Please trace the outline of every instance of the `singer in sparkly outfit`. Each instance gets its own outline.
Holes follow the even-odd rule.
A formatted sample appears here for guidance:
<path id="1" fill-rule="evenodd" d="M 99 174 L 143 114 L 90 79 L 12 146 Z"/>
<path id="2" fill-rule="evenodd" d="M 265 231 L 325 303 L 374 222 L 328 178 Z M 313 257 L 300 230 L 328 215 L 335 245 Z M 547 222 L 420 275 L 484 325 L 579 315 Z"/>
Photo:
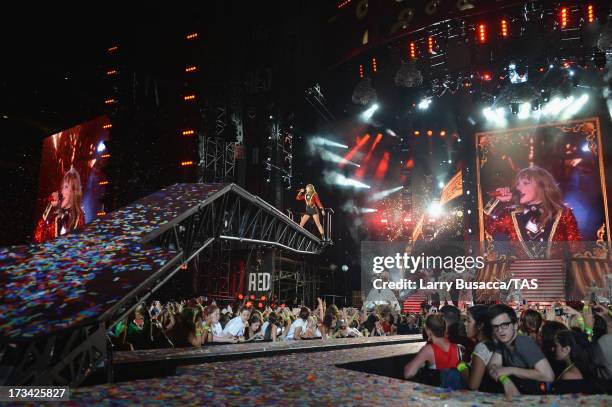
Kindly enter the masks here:
<path id="1" fill-rule="evenodd" d="M 34 234 L 34 241 L 38 244 L 65 234 L 80 228 L 84 226 L 84 212 L 81 206 L 82 198 L 82 188 L 79 174 L 73 167 L 63 176 L 61 193 L 55 191 L 49 198 L 49 202 L 41 218 L 38 222 Z"/>
<path id="2" fill-rule="evenodd" d="M 296 198 L 298 200 L 304 200 L 306 205 L 306 213 L 301 217 L 300 226 L 303 227 L 311 216 L 312 217 L 321 235 L 321 239 L 325 240 L 324 230 L 320 222 L 319 207 L 323 216 L 325 213 L 324 208 L 313 185 L 307 183 L 305 191 L 302 187 L 299 191 Z"/>
<path id="3" fill-rule="evenodd" d="M 552 175 L 545 169 L 535 166 L 519 170 L 515 178 L 515 186 L 518 197 L 518 206 L 511 211 L 506 205 L 514 198 L 510 188 L 498 188 L 495 193 L 497 199 L 485 207 L 485 214 L 489 216 L 485 223 L 487 232 L 492 236 L 497 235 L 505 235 L 509 241 L 520 242 L 529 258 L 541 258 L 550 256 L 550 243 L 581 241 L 581 238 L 576 219 L 571 209 L 563 203 L 561 192 Z"/>

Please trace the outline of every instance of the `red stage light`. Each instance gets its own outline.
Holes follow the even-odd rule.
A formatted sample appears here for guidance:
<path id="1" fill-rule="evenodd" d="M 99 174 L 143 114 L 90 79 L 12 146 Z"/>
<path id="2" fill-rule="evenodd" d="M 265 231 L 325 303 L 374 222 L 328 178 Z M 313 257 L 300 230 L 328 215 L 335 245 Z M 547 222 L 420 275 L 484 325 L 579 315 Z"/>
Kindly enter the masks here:
<path id="1" fill-rule="evenodd" d="M 180 267 L 181 270 L 187 270 L 188 267 L 187 264 L 182 264 Z"/>
<path id="2" fill-rule="evenodd" d="M 263 301 L 267 300 L 266 299 L 266 296 L 264 295 L 262 296 L 261 296 L 260 300 Z"/>
<path id="3" fill-rule="evenodd" d="M 239 300 L 243 300 L 244 299 L 244 295 L 243 294 L 239 294 L 238 297 Z"/>
<path id="4" fill-rule="evenodd" d="M 587 7 L 587 19 L 588 23 L 592 23 L 595 21 L 594 10 L 594 6 L 589 4 Z"/>
<path id="5" fill-rule="evenodd" d="M 486 81 L 490 81 L 492 79 L 492 75 L 489 73 L 483 73 L 482 78 L 482 79 Z"/>
<path id="6" fill-rule="evenodd" d="M 362 64 L 360 64 L 359 67 L 359 73 L 360 79 L 363 79 L 364 77 L 364 69 Z"/>
<path id="7" fill-rule="evenodd" d="M 427 132 L 427 136 L 431 137 L 433 134 L 432 130 L 428 130 Z"/>
<path id="8" fill-rule="evenodd" d="M 251 300 L 255 300 L 256 299 L 255 295 L 250 295 L 249 298 Z"/>
<path id="9" fill-rule="evenodd" d="M 283 303 L 281 304 L 280 305 L 281 308 L 285 308 L 285 304 Z"/>
<path id="10" fill-rule="evenodd" d="M 412 158 L 408 160 L 407 160 L 406 164 L 406 168 L 409 169 L 410 169 L 414 168 L 415 164 L 413 159 Z"/>
<path id="11" fill-rule="evenodd" d="M 501 22 L 501 34 L 503 38 L 507 38 L 508 36 L 508 22 L 506 19 L 502 19 Z"/>
<path id="12" fill-rule="evenodd" d="M 251 308 L 253 304 L 251 301 L 247 301 L 245 305 L 247 308 Z"/>
<path id="13" fill-rule="evenodd" d="M 258 303 L 258 308 L 263 308 L 263 303 L 259 302 Z"/>
<path id="14" fill-rule="evenodd" d="M 564 7 L 562 7 L 560 13 L 560 23 L 562 28 L 563 28 L 567 27 L 569 19 L 569 15 L 568 8 Z"/>
<path id="15" fill-rule="evenodd" d="M 412 59 L 416 59 L 417 53 L 416 43 L 414 42 L 410 42 L 409 46 L 410 58 Z"/>
<path id="16" fill-rule="evenodd" d="M 429 36 L 431 37 L 428 37 L 428 52 L 431 54 L 435 53 L 434 52 L 434 40 L 433 36 Z"/>
<path id="17" fill-rule="evenodd" d="M 420 135 L 420 131 L 416 130 L 415 129 L 414 134 L 415 136 L 419 136 Z"/>
<path id="18" fill-rule="evenodd" d="M 338 4 L 337 8 L 339 9 L 349 4 L 352 0 L 346 0 L 342 1 L 342 2 Z"/>
<path id="19" fill-rule="evenodd" d="M 375 174 L 376 178 L 380 179 L 384 178 L 385 175 L 388 169 L 388 164 L 390 157 L 390 156 L 389 152 L 383 152 L 383 157 L 379 163 Z"/>
<path id="20" fill-rule="evenodd" d="M 369 140 L 370 136 L 371 135 L 367 134 L 363 137 L 357 139 L 357 144 L 343 157 L 344 159 L 343 161 L 339 163 L 339 166 L 342 167 L 347 164 L 346 163 L 346 162 L 351 160 L 351 159 L 364 144 Z"/>
<path id="21" fill-rule="evenodd" d="M 486 41 L 486 25 L 484 24 L 480 24 L 478 27 L 478 38 L 480 43 L 485 43 Z"/>
<path id="22" fill-rule="evenodd" d="M 373 57 L 372 60 L 372 70 L 373 72 L 377 72 L 377 62 L 375 57 Z"/>

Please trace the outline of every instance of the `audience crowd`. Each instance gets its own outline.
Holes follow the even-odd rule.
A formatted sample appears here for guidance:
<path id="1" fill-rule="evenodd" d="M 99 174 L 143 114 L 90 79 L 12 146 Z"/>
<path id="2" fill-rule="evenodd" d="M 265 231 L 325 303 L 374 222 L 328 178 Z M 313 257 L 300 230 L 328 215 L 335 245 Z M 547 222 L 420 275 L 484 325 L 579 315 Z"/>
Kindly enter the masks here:
<path id="1" fill-rule="evenodd" d="M 390 306 L 382 305 L 360 310 L 349 307 L 342 309 L 318 299 L 317 308 L 276 306 L 258 310 L 236 302 L 222 306 L 201 297 L 179 302 L 170 302 L 164 305 L 157 301 L 148 306 L 141 304 L 129 318 L 116 324 L 110 334 L 114 347 L 119 350 L 209 346 L 219 343 L 239 343 L 258 341 L 322 340 L 355 337 L 421 334 L 427 343 L 404 366 L 403 378 L 455 389 L 467 389 L 505 393 L 509 396 L 524 393 L 596 393 L 609 391 L 612 383 L 612 308 L 595 303 L 543 306 L 525 305 L 513 308 L 506 304 L 474 305 L 463 311 L 452 305 L 445 305 L 439 309 L 423 303 L 419 314 L 399 314 Z"/>

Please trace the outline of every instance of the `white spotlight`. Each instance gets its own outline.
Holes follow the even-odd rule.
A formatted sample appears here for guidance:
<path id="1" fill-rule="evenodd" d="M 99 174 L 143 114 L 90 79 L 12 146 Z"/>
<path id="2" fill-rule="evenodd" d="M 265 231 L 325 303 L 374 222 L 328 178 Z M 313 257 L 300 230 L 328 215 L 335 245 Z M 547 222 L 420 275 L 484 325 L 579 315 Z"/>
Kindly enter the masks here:
<path id="1" fill-rule="evenodd" d="M 529 118 L 531 111 L 531 104 L 529 103 L 522 103 L 519 107 L 519 111 L 517 116 L 519 120 L 524 120 L 528 118 Z"/>
<path id="2" fill-rule="evenodd" d="M 349 178 L 340 173 L 333 171 L 324 171 L 323 174 L 325 182 L 329 184 L 336 185 L 342 187 L 346 187 L 361 188 L 370 189 L 370 186 L 354 179 Z"/>
<path id="3" fill-rule="evenodd" d="M 433 217 L 439 217 L 442 213 L 442 207 L 440 203 L 438 202 L 433 202 L 428 208 L 428 214 Z"/>
<path id="4" fill-rule="evenodd" d="M 430 105 L 432 101 L 431 98 L 425 98 L 420 101 L 417 106 L 419 110 L 427 110 Z"/>
<path id="5" fill-rule="evenodd" d="M 438 185 L 440 189 L 444 188 L 445 185 L 443 181 L 440 181 Z"/>
<path id="6" fill-rule="evenodd" d="M 348 149 L 348 146 L 322 137 L 313 137 L 308 140 L 308 141 L 311 145 L 320 146 L 338 147 L 339 148 Z"/>
<path id="7" fill-rule="evenodd" d="M 404 188 L 402 187 L 404 186 L 399 186 L 394 188 L 378 192 L 372 195 L 368 200 L 369 201 L 376 201 L 384 198 Z"/>
<path id="8" fill-rule="evenodd" d="M 562 120 L 566 120 L 572 117 L 579 112 L 586 103 L 587 102 L 589 98 L 588 94 L 584 94 L 581 96 L 574 102 L 571 105 L 567 106 L 563 113 L 561 117 Z"/>
<path id="9" fill-rule="evenodd" d="M 97 152 L 100 153 L 104 152 L 106 149 L 106 145 L 105 147 L 104 141 L 100 141 L 97 146 Z"/>
<path id="10" fill-rule="evenodd" d="M 581 149 L 583 152 L 587 152 L 591 151 L 589 149 L 588 143 L 584 143 L 581 148 Z"/>
<path id="11" fill-rule="evenodd" d="M 375 103 L 372 105 L 367 109 L 363 112 L 362 111 L 361 117 L 363 121 L 369 121 L 377 110 L 379 109 L 379 105 L 376 103 Z"/>
<path id="12" fill-rule="evenodd" d="M 378 211 L 377 209 L 371 208 L 358 208 L 358 211 L 361 213 L 374 213 Z"/>

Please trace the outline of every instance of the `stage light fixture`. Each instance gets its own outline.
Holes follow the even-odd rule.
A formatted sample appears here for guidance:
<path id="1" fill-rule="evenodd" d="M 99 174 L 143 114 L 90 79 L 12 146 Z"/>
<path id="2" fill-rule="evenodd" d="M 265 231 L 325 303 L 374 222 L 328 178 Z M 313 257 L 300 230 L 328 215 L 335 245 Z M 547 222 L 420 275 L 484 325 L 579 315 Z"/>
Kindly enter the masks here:
<path id="1" fill-rule="evenodd" d="M 434 54 L 435 53 L 434 48 L 434 40 L 433 36 L 429 36 L 428 39 L 428 51 L 430 54 Z"/>
<path id="2" fill-rule="evenodd" d="M 190 66 L 185 68 L 185 72 L 188 73 L 193 72 L 197 70 L 197 67 L 195 66 Z"/>
<path id="3" fill-rule="evenodd" d="M 373 57 L 371 61 L 372 66 L 372 70 L 375 74 L 377 71 L 377 62 L 375 57 Z"/>
<path id="4" fill-rule="evenodd" d="M 107 49 L 109 50 L 106 50 L 110 53 L 114 52 L 118 50 L 118 46 L 113 46 Z"/>
<path id="5" fill-rule="evenodd" d="M 114 99 L 108 99 L 103 103 L 108 104 L 112 104 L 116 103 L 116 100 Z"/>
<path id="6" fill-rule="evenodd" d="M 181 166 L 191 166 L 195 163 L 192 161 L 183 161 L 182 163 L 181 161 Z"/>
<path id="7" fill-rule="evenodd" d="M 103 127 L 103 129 L 107 129 L 112 128 L 112 124 L 105 124 Z"/>
<path id="8" fill-rule="evenodd" d="M 446 135 L 446 131 L 445 130 L 441 130 L 440 132 L 440 136 L 443 137 L 447 136 Z"/>
<path id="9" fill-rule="evenodd" d="M 361 113 L 361 119 L 366 122 L 370 120 L 373 116 L 375 112 L 379 109 L 379 105 L 377 103 L 373 103 L 368 109 Z"/>
<path id="10" fill-rule="evenodd" d="M 188 40 L 192 40 L 198 37 L 198 33 L 195 32 L 187 35 L 186 34 L 186 39 Z"/>
<path id="11" fill-rule="evenodd" d="M 360 64 L 359 67 L 359 75 L 360 79 L 363 79 L 364 77 L 364 68 L 362 64 Z"/>
<path id="12" fill-rule="evenodd" d="M 186 136 L 191 135 L 192 135 L 196 132 L 193 130 L 184 130 L 183 132 L 182 130 L 182 135 Z"/>
<path id="13" fill-rule="evenodd" d="M 185 95 L 184 98 L 185 101 L 190 101 L 195 100 L 195 95 L 193 94 L 189 95 Z"/>
<path id="14" fill-rule="evenodd" d="M 100 153 L 104 152 L 106 149 L 106 145 L 105 147 L 104 141 L 100 141 L 97 146 L 97 152 Z"/>
<path id="15" fill-rule="evenodd" d="M 342 265 L 341 269 L 342 269 L 343 272 L 345 272 L 349 270 L 349 267 L 346 265 Z"/>
<path id="16" fill-rule="evenodd" d="M 587 19 L 588 23 L 593 23 L 595 20 L 594 10 L 594 6 L 590 4 L 587 7 Z"/>
<path id="17" fill-rule="evenodd" d="M 424 98 L 419 102 L 417 106 L 419 110 L 424 110 L 428 109 L 432 102 L 432 98 Z"/>
<path id="18" fill-rule="evenodd" d="M 508 22 L 506 19 L 502 19 L 501 22 L 501 34 L 503 38 L 507 38 L 508 36 Z"/>
<path id="19" fill-rule="evenodd" d="M 564 7 L 560 9 L 560 23 L 562 28 L 566 28 L 568 24 L 569 19 L 568 16 L 568 12 L 569 14 L 568 8 Z"/>
<path id="20" fill-rule="evenodd" d="M 483 44 L 486 42 L 486 25 L 484 24 L 479 24 L 478 29 L 478 38 L 480 43 Z"/>
<path id="21" fill-rule="evenodd" d="M 101 186 L 108 185 L 109 183 L 109 181 L 100 181 L 97 183 Z"/>
<path id="22" fill-rule="evenodd" d="M 416 43 L 414 42 L 410 42 L 409 46 L 410 58 L 414 60 L 415 59 L 416 59 L 417 54 L 417 50 Z"/>
<path id="23" fill-rule="evenodd" d="M 513 103 L 510 103 L 510 110 L 513 115 L 517 115 L 519 112 L 519 103 L 515 102 L 511 102 Z"/>
<path id="24" fill-rule="evenodd" d="M 420 131 L 416 130 L 415 129 L 414 134 L 415 136 L 419 136 L 420 135 Z"/>
<path id="25" fill-rule="evenodd" d="M 428 130 L 427 132 L 427 136 L 431 137 L 433 135 L 433 131 L 432 130 Z"/>
<path id="26" fill-rule="evenodd" d="M 588 143 L 583 143 L 583 145 L 581 147 L 581 151 L 584 152 L 588 152 L 590 151 Z"/>
<path id="27" fill-rule="evenodd" d="M 440 202 L 434 202 L 429 205 L 429 206 L 427 211 L 430 216 L 434 218 L 436 218 L 442 215 L 443 211 Z"/>

